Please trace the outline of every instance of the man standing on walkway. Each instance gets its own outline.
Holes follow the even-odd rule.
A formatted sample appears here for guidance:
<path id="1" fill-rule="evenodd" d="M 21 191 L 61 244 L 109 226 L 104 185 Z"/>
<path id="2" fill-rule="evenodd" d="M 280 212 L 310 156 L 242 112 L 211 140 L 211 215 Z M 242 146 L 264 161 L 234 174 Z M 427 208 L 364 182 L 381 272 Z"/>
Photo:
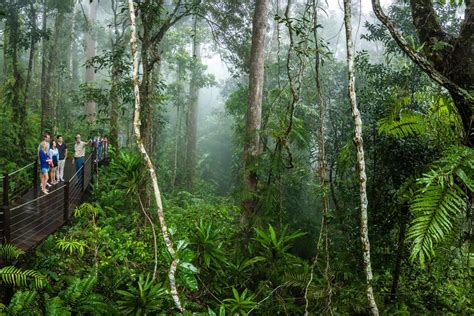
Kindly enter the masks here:
<path id="1" fill-rule="evenodd" d="M 58 177 L 59 181 L 64 181 L 64 172 L 65 162 L 67 158 L 67 145 L 63 142 L 63 138 L 60 134 L 57 137 L 57 148 L 59 153 L 58 166 Z"/>
<path id="2" fill-rule="evenodd" d="M 81 137 L 78 133 L 78 135 L 76 135 L 76 141 L 74 145 L 74 155 L 73 164 L 75 164 L 76 170 L 77 173 L 83 166 L 85 162 L 85 150 L 86 152 L 85 146 L 89 144 L 88 142 L 81 141 Z M 79 173 L 78 178 L 79 178 L 81 183 L 82 183 L 82 173 Z"/>

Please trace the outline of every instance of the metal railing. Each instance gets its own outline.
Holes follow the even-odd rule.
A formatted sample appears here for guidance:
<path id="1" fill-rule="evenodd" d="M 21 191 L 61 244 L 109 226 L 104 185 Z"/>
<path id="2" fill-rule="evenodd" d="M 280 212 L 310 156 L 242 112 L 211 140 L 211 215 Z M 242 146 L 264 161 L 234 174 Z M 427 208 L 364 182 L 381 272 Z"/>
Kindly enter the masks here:
<path id="1" fill-rule="evenodd" d="M 17 205 L 11 205 L 9 195 L 9 175 L 3 178 L 3 204 L 1 208 L 0 219 L 1 217 L 0 226 L 1 241 L 14 244 L 23 249 L 29 249 L 35 245 L 69 221 L 71 212 L 81 203 L 83 195 L 91 183 L 95 166 L 94 163 L 95 151 L 88 156 L 83 166 L 68 180 L 62 185 L 56 188 L 48 194 L 38 196 L 38 180 L 34 181 L 33 188 L 29 187 L 32 192 L 27 193 L 28 200 Z"/>

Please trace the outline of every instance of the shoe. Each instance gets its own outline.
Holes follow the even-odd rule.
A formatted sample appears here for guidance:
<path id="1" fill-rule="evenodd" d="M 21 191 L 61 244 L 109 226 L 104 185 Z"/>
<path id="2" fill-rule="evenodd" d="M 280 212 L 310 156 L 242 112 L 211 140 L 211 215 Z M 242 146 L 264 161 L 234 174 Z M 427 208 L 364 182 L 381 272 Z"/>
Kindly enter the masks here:
<path id="1" fill-rule="evenodd" d="M 42 191 L 45 195 L 50 193 L 46 190 L 42 190 Z"/>
<path id="2" fill-rule="evenodd" d="M 47 187 L 51 187 L 52 185 L 51 184 L 47 182 L 46 185 Z"/>

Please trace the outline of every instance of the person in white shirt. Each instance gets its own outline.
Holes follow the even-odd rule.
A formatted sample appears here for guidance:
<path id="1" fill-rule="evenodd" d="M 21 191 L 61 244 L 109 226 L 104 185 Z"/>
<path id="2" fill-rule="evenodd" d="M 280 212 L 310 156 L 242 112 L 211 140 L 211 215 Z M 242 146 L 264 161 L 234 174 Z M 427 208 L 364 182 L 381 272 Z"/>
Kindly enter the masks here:
<path id="1" fill-rule="evenodd" d="M 76 172 L 77 172 L 84 166 L 85 160 L 86 146 L 91 143 L 91 141 L 87 142 L 81 141 L 81 137 L 78 133 L 78 135 L 76 135 L 76 141 L 74 145 L 74 155 L 73 164 L 75 164 Z M 79 178 L 82 184 L 82 175 L 80 172 L 79 177 Z"/>

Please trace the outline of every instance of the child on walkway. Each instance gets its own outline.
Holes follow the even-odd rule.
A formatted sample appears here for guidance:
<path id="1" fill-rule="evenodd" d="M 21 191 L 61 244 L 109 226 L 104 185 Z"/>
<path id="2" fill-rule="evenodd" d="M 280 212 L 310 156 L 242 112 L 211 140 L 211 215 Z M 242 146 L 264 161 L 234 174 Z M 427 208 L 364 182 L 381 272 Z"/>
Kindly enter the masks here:
<path id="1" fill-rule="evenodd" d="M 50 157 L 52 161 L 51 172 L 51 184 L 55 185 L 56 183 L 57 185 L 58 181 L 56 173 L 58 165 L 59 155 L 59 150 L 58 152 L 56 141 L 53 141 L 51 147 L 49 151 L 49 157 Z"/>

